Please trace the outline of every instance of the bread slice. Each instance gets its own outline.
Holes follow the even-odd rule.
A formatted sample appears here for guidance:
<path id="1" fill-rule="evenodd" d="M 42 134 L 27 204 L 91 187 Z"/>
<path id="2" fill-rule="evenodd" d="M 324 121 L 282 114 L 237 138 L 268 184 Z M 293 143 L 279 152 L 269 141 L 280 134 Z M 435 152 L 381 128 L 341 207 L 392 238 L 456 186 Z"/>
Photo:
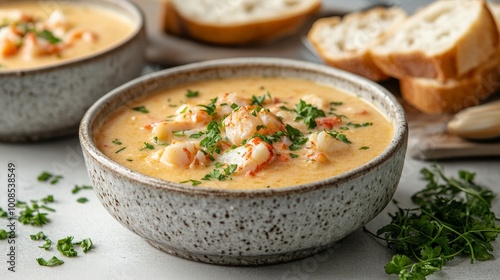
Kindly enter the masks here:
<path id="1" fill-rule="evenodd" d="M 344 18 L 338 17 L 321 18 L 314 23 L 308 34 L 308 39 L 324 62 L 329 65 L 360 75 L 372 80 L 378 81 L 390 78 L 380 70 L 372 60 L 368 50 L 377 43 L 382 34 L 395 27 L 400 25 L 407 17 L 406 13 L 403 9 L 397 8 L 385 8 L 379 7 L 363 12 L 347 14 Z"/>
<path id="2" fill-rule="evenodd" d="M 406 102 L 422 112 L 431 114 L 436 113 L 453 113 L 465 108 L 477 105 L 483 100 L 489 97 L 491 94 L 500 89 L 500 51 L 496 51 L 498 52 L 487 62 L 466 76 L 460 79 L 450 79 L 443 82 L 431 79 L 421 78 L 406 78 L 400 79 L 400 87 L 403 98 Z"/>
<path id="3" fill-rule="evenodd" d="M 297 32 L 306 22 L 310 16 L 318 11 L 321 5 L 321 0 L 245 0 L 231 1 L 209 0 L 167 0 L 164 5 L 163 26 L 164 32 L 209 43 L 223 45 L 240 45 L 260 43 L 274 40 Z"/>
<path id="4" fill-rule="evenodd" d="M 495 21 L 485 2 L 481 0 L 439 0 L 427 6 L 411 17 L 393 32 L 384 35 L 379 44 L 371 49 L 371 53 L 376 65 L 389 75 L 397 78 L 414 77 L 419 77 L 436 79 L 441 81 L 462 76 L 487 61 L 496 51 L 499 40 L 499 35 Z"/>

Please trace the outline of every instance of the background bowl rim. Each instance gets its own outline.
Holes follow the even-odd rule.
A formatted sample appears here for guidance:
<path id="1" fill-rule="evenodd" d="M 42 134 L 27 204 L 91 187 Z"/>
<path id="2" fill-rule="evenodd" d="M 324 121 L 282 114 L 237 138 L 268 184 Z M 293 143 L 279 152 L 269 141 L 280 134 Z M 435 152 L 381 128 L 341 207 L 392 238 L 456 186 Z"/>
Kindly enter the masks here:
<path id="1" fill-rule="evenodd" d="M 113 0 L 90 1 L 80 0 L 65 0 L 62 2 L 68 2 L 81 3 L 92 6 L 92 5 L 104 7 L 106 2 L 116 4 L 136 14 L 133 16 L 137 18 L 137 23 L 135 19 L 131 20 L 133 27 L 133 32 L 128 35 L 123 40 L 108 47 L 80 57 L 70 59 L 53 64 L 38 66 L 38 67 L 22 69 L 24 68 L 9 70 L 4 70 L 0 71 L 0 78 L 12 76 L 34 75 L 42 73 L 55 71 L 69 67 L 78 66 L 82 64 L 87 63 L 120 50 L 140 36 L 145 30 L 145 17 L 143 11 L 139 8 L 137 4 L 131 1 Z M 18 0 L 25 2 L 38 2 L 33 0 Z M 44 2 L 49 2 L 53 0 L 37 0 Z M 113 10 L 113 12 L 123 15 L 124 14 Z"/>
<path id="2" fill-rule="evenodd" d="M 232 58 L 218 59 L 188 64 L 170 68 L 137 78 L 113 90 L 102 97 L 91 106 L 85 114 L 80 124 L 79 133 L 80 144 L 84 153 L 91 157 L 103 167 L 109 171 L 152 188 L 192 195 L 224 197 L 238 197 L 242 198 L 257 197 L 270 197 L 286 195 L 293 193 L 302 193 L 337 186 L 371 172 L 394 157 L 400 149 L 406 149 L 408 134 L 408 125 L 404 109 L 395 96 L 382 86 L 372 81 L 354 74 L 328 66 L 315 63 L 283 58 L 255 57 L 248 58 Z M 148 81 L 165 77 L 174 74 L 187 74 L 191 71 L 209 69 L 225 66 L 236 67 L 255 66 L 279 66 L 283 68 L 298 69 L 304 71 L 321 73 L 359 84 L 373 92 L 388 99 L 389 105 L 395 109 L 394 134 L 388 146 L 378 155 L 367 163 L 335 176 L 313 182 L 286 187 L 251 190 L 247 189 L 239 190 L 232 190 L 182 184 L 153 177 L 128 168 L 110 159 L 99 150 L 95 144 L 91 127 L 97 121 L 96 117 L 102 110 L 106 110 L 107 103 L 123 95 L 126 90 L 142 84 Z M 142 96 L 160 90 L 160 89 L 146 91 Z M 127 99 L 126 103 L 137 97 Z"/>

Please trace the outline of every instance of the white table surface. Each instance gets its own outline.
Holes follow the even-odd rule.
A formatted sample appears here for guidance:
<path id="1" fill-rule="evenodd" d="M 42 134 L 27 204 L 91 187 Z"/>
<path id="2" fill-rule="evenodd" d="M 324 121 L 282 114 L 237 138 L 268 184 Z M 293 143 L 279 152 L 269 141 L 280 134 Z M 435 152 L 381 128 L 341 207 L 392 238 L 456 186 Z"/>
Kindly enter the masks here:
<path id="1" fill-rule="evenodd" d="M 17 184 L 17 199 L 24 201 L 41 198 L 53 194 L 56 201 L 51 206 L 58 211 L 50 214 L 51 223 L 39 228 L 16 223 L 16 261 L 15 274 L 7 270 L 7 255 L 9 246 L 5 240 L 0 241 L 0 279 L 190 279 L 250 280 L 259 279 L 398 279 L 385 274 L 384 267 L 392 255 L 382 243 L 361 230 L 356 231 L 328 250 L 312 257 L 284 264 L 254 267 L 232 267 L 203 264 L 175 257 L 157 250 L 119 224 L 101 205 L 92 190 L 85 190 L 76 195 L 70 193 L 75 184 L 81 185 L 90 183 L 83 160 L 77 136 L 32 144 L 12 144 L 0 143 L 0 207 L 5 209 L 7 204 L 7 164 L 12 163 L 16 164 Z M 430 279 L 500 279 L 500 259 L 484 262 L 477 262 L 471 265 L 469 259 L 457 258 L 446 266 L 444 270 L 433 275 Z M 445 167 L 448 174 L 455 174 L 460 168 L 477 172 L 477 181 L 491 188 L 500 195 L 500 159 L 465 159 L 439 162 Z M 29 236 L 41 230 L 53 241 L 71 235 L 77 240 L 90 237 L 96 246 L 87 255 L 80 252 L 77 258 L 65 258 L 54 248 L 50 251 L 40 250 L 41 241 L 32 241 Z M 409 196 L 425 186 L 419 175 L 420 168 L 430 166 L 430 162 L 418 161 L 407 157 L 401 181 L 394 198 L 404 206 L 409 206 Z M 36 178 L 43 170 L 65 176 L 58 184 L 53 185 L 38 182 Z M 390 206 L 366 226 L 373 231 L 390 221 L 386 213 L 394 211 L 394 207 Z M 50 258 L 55 255 L 66 262 L 58 267 L 40 267 L 35 259 L 39 257 Z M 338 1 L 344 9 L 356 9 L 362 6 L 366 1 Z M 90 201 L 84 205 L 76 202 L 78 197 L 87 197 Z M 494 209 L 500 213 L 500 198 L 494 200 Z M 418 147 L 419 143 L 410 135 L 410 147 Z M 0 218 L 0 228 L 6 229 L 8 221 Z M 412 5 L 422 1 L 400 1 Z M 500 250 L 500 241 L 494 243 L 495 249 Z"/>

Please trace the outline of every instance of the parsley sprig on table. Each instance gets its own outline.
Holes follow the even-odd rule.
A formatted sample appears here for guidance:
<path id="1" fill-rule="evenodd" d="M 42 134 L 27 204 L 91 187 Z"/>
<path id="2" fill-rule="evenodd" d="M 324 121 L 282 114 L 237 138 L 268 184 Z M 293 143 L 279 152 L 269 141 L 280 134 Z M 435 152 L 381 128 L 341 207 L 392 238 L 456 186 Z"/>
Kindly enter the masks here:
<path id="1" fill-rule="evenodd" d="M 382 235 L 388 246 L 396 253 L 385 267 L 386 274 L 398 274 L 400 279 L 424 279 L 429 275 L 439 270 L 457 255 L 468 255 L 473 263 L 476 260 L 483 261 L 495 258 L 492 254 L 493 248 L 492 243 L 500 233 L 500 225 L 496 225 L 497 218 L 490 205 L 495 195 L 489 190 L 474 183 L 475 174 L 467 171 L 459 171 L 458 178 L 447 177 L 440 166 L 434 165 L 430 169 L 425 168 L 420 171 L 427 182 L 426 188 L 413 195 L 411 200 L 420 208 L 404 209 L 399 207 L 396 213 L 390 214 L 392 222 L 377 231 L 377 237 Z"/>

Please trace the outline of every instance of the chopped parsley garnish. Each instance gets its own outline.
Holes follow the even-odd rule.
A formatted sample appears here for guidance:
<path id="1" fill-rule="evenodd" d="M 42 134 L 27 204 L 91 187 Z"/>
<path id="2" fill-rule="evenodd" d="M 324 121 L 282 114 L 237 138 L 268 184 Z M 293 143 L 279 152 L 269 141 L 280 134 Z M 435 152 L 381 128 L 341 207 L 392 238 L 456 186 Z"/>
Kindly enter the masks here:
<path id="1" fill-rule="evenodd" d="M 8 212 L 4 211 L 0 206 L 0 217 L 4 218 L 8 216 Z"/>
<path id="2" fill-rule="evenodd" d="M 270 93 L 268 92 L 266 92 L 266 94 L 262 96 L 258 96 L 252 95 L 251 100 L 251 105 L 256 105 L 262 107 L 263 107 L 266 97 L 270 99 L 270 100 L 272 99 Z"/>
<path id="3" fill-rule="evenodd" d="M 343 102 L 330 102 L 330 105 L 336 106 L 340 106 L 343 105 Z"/>
<path id="4" fill-rule="evenodd" d="M 37 178 L 38 181 L 43 182 L 48 182 L 53 185 L 58 183 L 61 178 L 62 180 L 63 176 L 61 175 L 55 175 L 49 172 L 42 172 Z"/>
<path id="5" fill-rule="evenodd" d="M 365 146 L 363 146 L 358 149 L 360 150 L 366 150 L 370 148 L 371 147 Z"/>
<path id="6" fill-rule="evenodd" d="M 149 113 L 149 112 L 146 108 L 145 106 L 136 106 L 138 107 L 134 107 L 131 109 L 142 113 Z"/>
<path id="7" fill-rule="evenodd" d="M 325 112 L 310 104 L 307 104 L 305 101 L 301 100 L 296 105 L 295 109 L 293 111 L 298 115 L 295 119 L 295 121 L 298 121 L 303 120 L 304 122 L 308 127 L 308 129 L 314 129 L 317 125 L 315 119 L 321 117 L 326 117 Z"/>
<path id="8" fill-rule="evenodd" d="M 212 101 L 207 105 L 197 105 L 199 106 L 205 108 L 200 110 L 207 112 L 206 113 L 209 115 L 215 115 L 216 113 L 216 107 L 217 97 L 210 100 Z"/>
<path id="9" fill-rule="evenodd" d="M 89 200 L 85 197 L 80 197 L 82 198 L 78 198 L 76 201 L 79 203 L 83 203 L 81 204 L 88 202 Z"/>
<path id="10" fill-rule="evenodd" d="M 196 186 L 201 184 L 201 181 L 190 179 L 185 181 L 180 182 L 181 184 L 190 183 L 193 185 L 191 186 Z"/>
<path id="11" fill-rule="evenodd" d="M 53 195 L 48 195 L 48 196 L 41 199 L 41 201 L 45 204 L 51 203 L 54 202 L 54 198 Z"/>
<path id="12" fill-rule="evenodd" d="M 8 234 L 6 230 L 2 229 L 0 229 L 0 240 L 3 240 L 7 238 Z"/>
<path id="13" fill-rule="evenodd" d="M 215 153 L 219 154 L 221 150 L 220 144 L 219 143 L 222 138 L 219 126 L 219 123 L 215 121 L 211 121 L 207 126 L 206 136 L 205 138 L 201 140 L 200 144 L 203 149 L 207 152 L 211 154 Z"/>
<path id="14" fill-rule="evenodd" d="M 122 145 L 122 142 L 118 139 L 116 139 L 112 141 L 112 143 L 118 145 Z"/>
<path id="15" fill-rule="evenodd" d="M 173 135 L 178 137 L 185 136 L 185 130 L 179 130 L 175 131 L 176 130 L 172 131 Z"/>
<path id="16" fill-rule="evenodd" d="M 201 132 L 194 133 L 189 136 L 189 138 L 196 139 L 197 139 L 203 136 L 205 133 L 200 131 Z"/>
<path id="17" fill-rule="evenodd" d="M 231 109 L 235 110 L 241 106 L 237 105 L 239 104 L 233 103 L 230 105 Z"/>
<path id="18" fill-rule="evenodd" d="M 156 144 L 163 146 L 167 146 L 170 145 L 166 142 L 160 142 L 157 136 L 154 136 L 153 138 L 153 142 Z M 130 161 L 132 161 L 131 159 Z"/>
<path id="19" fill-rule="evenodd" d="M 47 40 L 50 44 L 56 44 L 62 41 L 61 39 L 57 37 L 51 32 L 47 30 L 41 30 L 43 31 L 36 32 L 36 36 L 43 39 Z"/>
<path id="20" fill-rule="evenodd" d="M 327 131 L 325 130 L 326 133 L 332 137 L 346 144 L 350 144 L 352 143 L 348 140 L 346 135 L 338 132 L 336 131 Z"/>
<path id="21" fill-rule="evenodd" d="M 146 142 L 144 142 L 145 146 L 139 150 L 142 151 L 143 151 L 147 149 L 152 150 L 154 150 L 154 146 L 153 145 Z"/>
<path id="22" fill-rule="evenodd" d="M 64 261 L 61 260 L 54 256 L 52 258 L 47 261 L 43 258 L 38 258 L 36 259 L 39 265 L 42 266 L 49 266 L 47 267 L 58 266 L 64 264 Z"/>
<path id="23" fill-rule="evenodd" d="M 199 96 L 199 91 L 193 91 L 189 89 L 188 89 L 186 93 L 186 97 L 189 98 L 194 98 Z"/>
<path id="24" fill-rule="evenodd" d="M 292 142 L 292 145 L 289 146 L 289 149 L 293 151 L 300 150 L 301 146 L 307 143 L 308 139 L 307 137 L 303 137 L 303 134 L 297 129 L 288 124 L 284 127 L 286 128 L 287 135 Z"/>
<path id="25" fill-rule="evenodd" d="M 355 128 L 359 128 L 364 127 L 371 126 L 374 124 L 371 122 L 365 122 L 360 124 L 351 122 L 349 122 L 348 124 L 347 122 L 347 126 L 351 126 Z"/>
<path id="26" fill-rule="evenodd" d="M 45 243 L 40 246 L 37 247 L 42 248 L 46 250 L 50 250 L 51 249 L 52 241 L 49 239 L 44 239 Z"/>
<path id="27" fill-rule="evenodd" d="M 123 147 L 118 150 L 114 152 L 116 153 L 114 154 L 117 154 L 126 149 L 126 147 Z"/>
<path id="28" fill-rule="evenodd" d="M 45 240 L 47 238 L 45 234 L 41 231 L 35 234 L 30 235 L 31 240 Z"/>
<path id="29" fill-rule="evenodd" d="M 237 170 L 238 166 L 237 164 L 233 164 L 223 165 L 220 163 L 216 163 L 215 166 L 216 168 L 214 169 L 209 173 L 204 176 L 201 180 L 216 180 L 223 181 L 229 179 L 230 179 L 230 175 L 232 175 Z"/>
<path id="30" fill-rule="evenodd" d="M 290 153 L 290 157 L 293 158 L 298 158 L 299 156 L 299 155 L 292 153 Z"/>
<path id="31" fill-rule="evenodd" d="M 31 206 L 24 202 L 18 201 L 16 205 L 17 208 L 22 208 L 19 214 L 18 221 L 26 225 L 28 224 L 34 226 L 42 226 L 50 222 L 50 219 L 47 218 L 48 213 L 40 212 L 41 208 L 52 212 L 56 211 L 54 209 L 44 206 L 46 205 L 39 206 L 36 200 L 31 200 Z"/>
<path id="32" fill-rule="evenodd" d="M 90 238 L 87 238 L 73 244 L 81 247 L 83 252 L 86 253 L 93 248 L 93 243 Z"/>
<path id="33" fill-rule="evenodd" d="M 65 256 L 69 257 L 73 257 L 77 256 L 77 252 L 74 249 L 74 244 L 72 243 L 73 237 L 74 236 L 68 236 L 68 237 L 58 240 L 57 243 L 56 247 L 59 252 Z"/>
<path id="34" fill-rule="evenodd" d="M 81 186 L 75 185 L 73 189 L 72 190 L 72 194 L 75 194 L 82 190 L 88 190 L 93 189 L 93 187 L 88 185 L 83 185 Z"/>

